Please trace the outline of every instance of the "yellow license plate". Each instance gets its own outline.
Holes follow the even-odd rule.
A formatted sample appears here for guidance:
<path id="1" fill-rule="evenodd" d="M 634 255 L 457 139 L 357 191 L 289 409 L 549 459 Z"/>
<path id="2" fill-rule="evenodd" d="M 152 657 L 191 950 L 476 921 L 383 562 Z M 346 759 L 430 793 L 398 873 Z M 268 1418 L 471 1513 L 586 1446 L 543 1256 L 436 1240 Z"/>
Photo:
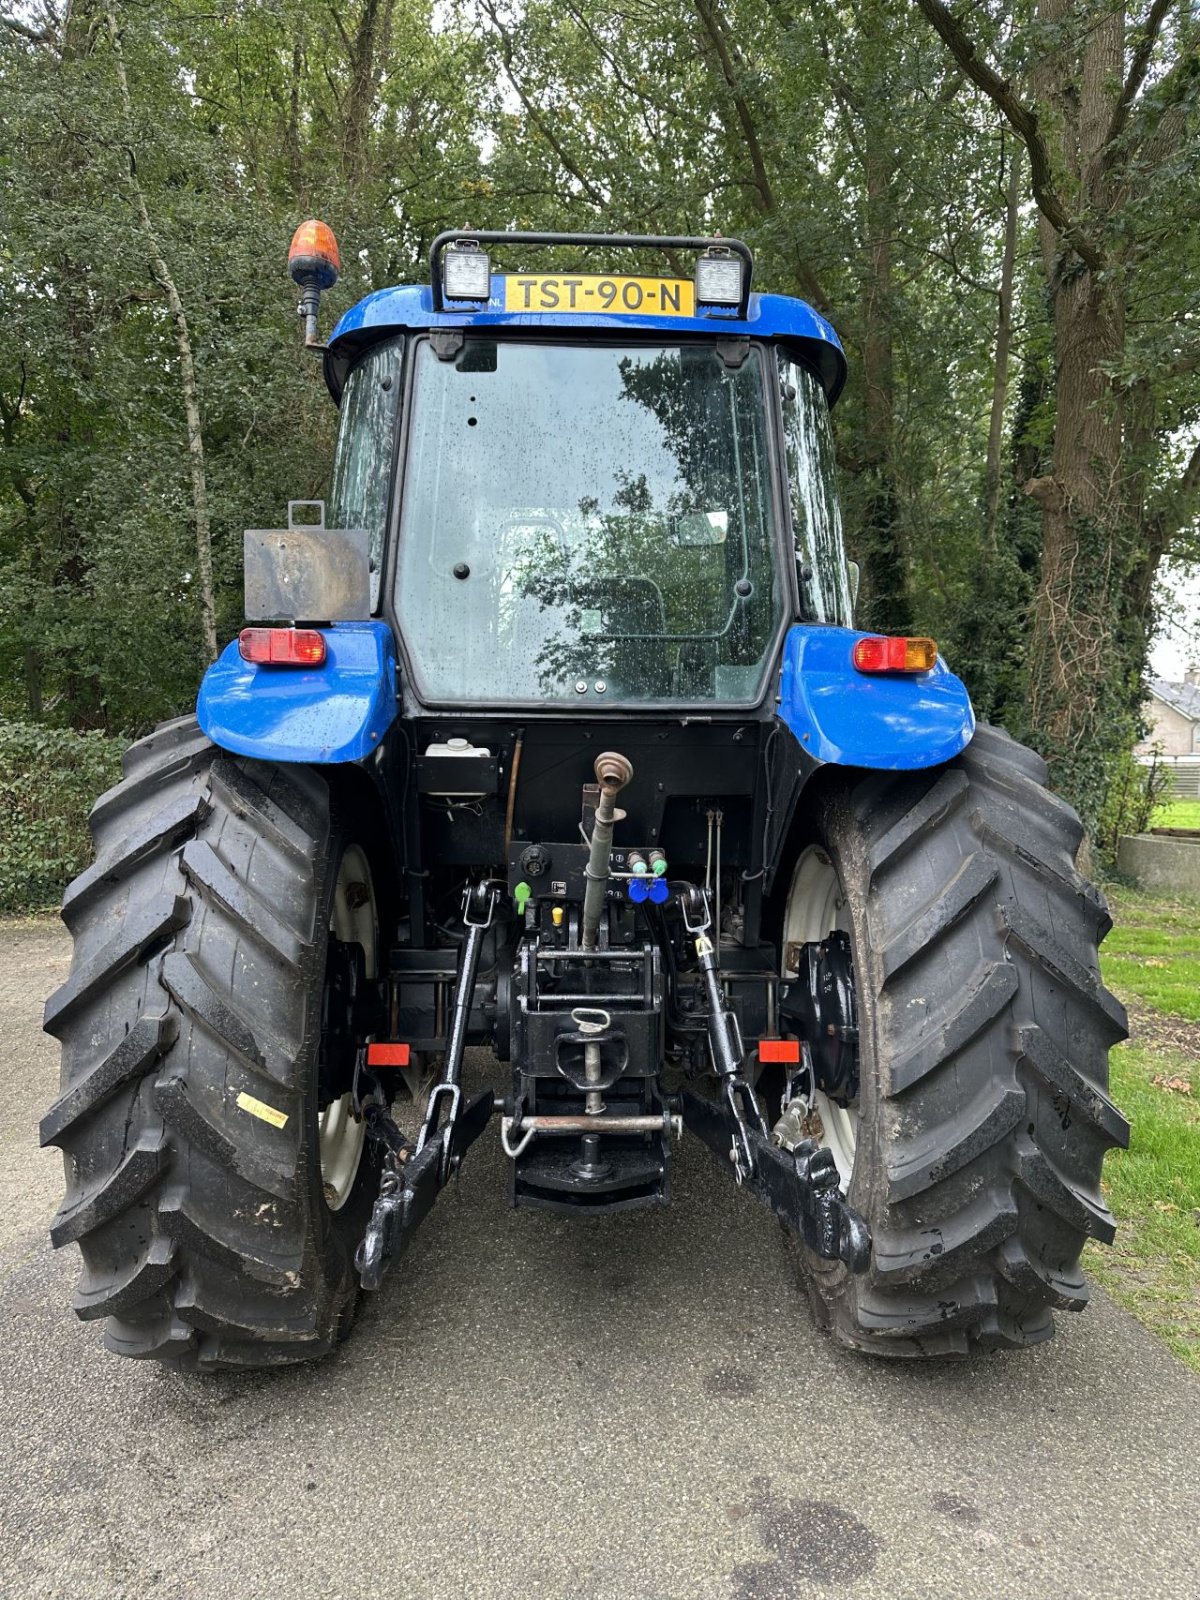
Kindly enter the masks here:
<path id="1" fill-rule="evenodd" d="M 505 280 L 505 311 L 510 312 L 623 313 L 690 317 L 694 315 L 694 286 L 691 280 L 590 275 L 508 275 Z"/>

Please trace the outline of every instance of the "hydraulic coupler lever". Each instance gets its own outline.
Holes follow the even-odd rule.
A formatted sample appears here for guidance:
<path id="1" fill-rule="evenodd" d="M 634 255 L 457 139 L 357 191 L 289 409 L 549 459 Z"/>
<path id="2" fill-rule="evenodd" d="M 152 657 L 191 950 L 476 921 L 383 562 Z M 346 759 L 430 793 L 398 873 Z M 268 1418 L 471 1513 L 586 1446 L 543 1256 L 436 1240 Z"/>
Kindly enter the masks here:
<path id="1" fill-rule="evenodd" d="M 865 1270 L 870 1260 L 870 1236 L 864 1221 L 843 1199 L 833 1154 L 808 1137 L 786 1150 L 772 1140 L 753 1088 L 742 1074 L 744 1048 L 737 1019 L 724 1000 L 716 954 L 710 934 L 711 922 L 705 891 L 689 885 L 679 897 L 685 926 L 692 937 L 708 1001 L 708 1035 L 714 1066 L 721 1081 L 723 1104 L 684 1089 L 681 1096 L 684 1126 L 703 1140 L 718 1157 L 730 1160 L 737 1183 L 751 1190 L 820 1257 L 842 1261 L 855 1273 Z"/>
<path id="2" fill-rule="evenodd" d="M 366 1232 L 354 1259 L 364 1289 L 377 1289 L 389 1264 L 403 1251 L 411 1234 L 428 1213 L 438 1193 L 460 1165 L 466 1150 L 487 1126 L 495 1106 L 492 1090 L 487 1090 L 464 1107 L 460 1079 L 468 1023 L 484 936 L 494 917 L 499 895 L 497 887 L 484 883 L 467 888 L 463 912 L 466 931 L 453 997 L 447 1047 L 440 1079 L 431 1092 L 415 1151 L 403 1141 L 385 1109 L 368 1122 L 371 1133 L 387 1145 L 379 1192 Z"/>

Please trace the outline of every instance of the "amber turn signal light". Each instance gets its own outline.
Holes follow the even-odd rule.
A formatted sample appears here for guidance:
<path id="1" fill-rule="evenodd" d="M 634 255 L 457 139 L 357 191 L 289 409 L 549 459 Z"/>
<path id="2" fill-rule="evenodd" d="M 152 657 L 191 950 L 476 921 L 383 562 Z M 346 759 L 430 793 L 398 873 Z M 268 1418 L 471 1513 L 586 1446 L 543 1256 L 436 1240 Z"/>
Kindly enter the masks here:
<path id="1" fill-rule="evenodd" d="M 934 640 L 924 637 L 865 636 L 856 642 L 852 652 L 853 665 L 858 671 L 869 674 L 913 674 L 926 672 L 932 669 L 937 659 L 937 648 Z"/>
<path id="2" fill-rule="evenodd" d="M 249 663 L 285 666 L 320 666 L 326 661 L 326 641 L 317 630 L 288 628 L 250 628 L 243 629 L 239 636 L 239 654 Z"/>

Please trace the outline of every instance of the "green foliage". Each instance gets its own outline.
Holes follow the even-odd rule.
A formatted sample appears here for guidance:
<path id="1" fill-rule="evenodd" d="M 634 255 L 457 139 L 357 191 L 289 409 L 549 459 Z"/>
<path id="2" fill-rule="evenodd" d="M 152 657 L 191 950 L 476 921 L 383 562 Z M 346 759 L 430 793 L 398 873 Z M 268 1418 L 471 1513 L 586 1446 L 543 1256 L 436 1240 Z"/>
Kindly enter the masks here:
<path id="1" fill-rule="evenodd" d="M 138 180 L 188 318 L 202 412 L 219 631 L 223 643 L 241 622 L 241 540 L 245 527 L 277 526 L 287 501 L 325 493 L 336 421 L 316 362 L 298 350 L 294 293 L 285 276 L 286 245 L 297 222 L 318 208 L 343 238 L 344 278 L 326 300 L 327 319 L 381 284 L 413 276 L 434 230 L 457 212 L 480 167 L 472 106 L 480 90 L 479 51 L 465 31 L 431 24 L 431 5 L 347 4 L 337 15 L 292 1 L 213 12 L 154 0 L 146 6 L 115 5 L 133 101 Z M 127 160 L 104 10 L 47 6 L 47 41 L 40 45 L 0 29 L 0 568 L 0 713 L 64 726 L 138 732 L 193 705 L 202 666 L 191 482 L 175 329 L 152 270 L 125 179 Z"/>
<path id="2" fill-rule="evenodd" d="M 96 797 L 119 780 L 123 740 L 108 738 L 97 732 L 80 733 L 0 720 L 0 814 L 5 820 L 0 836 L 0 911 L 40 909 L 59 903 L 66 884 L 93 858 L 86 818 Z"/>
<path id="3" fill-rule="evenodd" d="M 901 28 L 884 0 L 792 6 L 773 0 L 672 0 L 632 7 L 607 0 L 349 0 L 335 9 L 292 0 L 200 10 L 177 0 L 113 3 L 130 84 L 138 182 L 188 317 L 203 426 L 219 636 L 239 625 L 241 531 L 277 524 L 287 500 L 325 492 L 335 420 L 316 363 L 299 354 L 283 254 L 295 224 L 314 212 L 332 223 L 342 243 L 343 277 L 324 303 L 325 326 L 367 291 L 422 276 L 430 239 L 445 224 L 742 234 L 755 246 L 759 287 L 804 296 L 836 324 L 852 373 L 835 418 L 848 547 L 863 566 L 861 624 L 933 633 L 986 715 L 1040 746 L 1061 786 L 1094 826 L 1135 726 L 1154 571 L 1163 553 L 1196 554 L 1196 473 L 1185 472 L 1200 416 L 1200 358 L 1191 329 L 1200 300 L 1200 191 L 1194 181 L 1200 102 L 1193 24 L 1173 7 L 1147 57 L 1149 69 L 1111 156 L 1129 169 L 1096 215 L 1055 145 L 1050 176 L 1114 263 L 1101 277 L 1122 337 L 1102 357 L 1114 404 L 1131 416 L 1124 459 L 1101 467 L 1121 514 L 1078 520 L 1070 593 L 1043 602 L 1043 511 L 1026 489 L 1053 472 L 1064 370 L 1055 296 L 1078 280 L 1080 261 L 1048 244 L 1027 190 L 1021 202 L 999 529 L 985 529 L 985 473 L 1012 130 L 917 13 Z M 188 451 L 175 335 L 132 202 L 106 6 L 46 0 L 34 28 L 0 30 L 0 715 L 56 726 L 135 733 L 192 706 L 203 662 Z M 1025 9 L 959 8 L 979 50 L 1036 110 L 1053 146 L 1083 83 L 1115 95 L 1122 73 L 1078 73 L 1074 55 L 1109 25 L 1102 0 L 1081 0 L 1067 29 Z M 1077 661 L 1070 627 L 1044 651 L 1050 618 L 1066 614 L 1087 625 Z M 1149 12 L 1130 6 L 1126 65 Z M 649 256 L 645 270 L 687 270 L 685 262 Z"/>
<path id="4" fill-rule="evenodd" d="M 1113 759 L 1108 770 L 1105 796 L 1096 831 L 1097 842 L 1104 858 L 1110 862 L 1115 860 L 1120 836 L 1146 832 L 1171 785 L 1171 769 L 1155 762 L 1147 767 L 1136 761 L 1129 752 L 1122 750 Z"/>

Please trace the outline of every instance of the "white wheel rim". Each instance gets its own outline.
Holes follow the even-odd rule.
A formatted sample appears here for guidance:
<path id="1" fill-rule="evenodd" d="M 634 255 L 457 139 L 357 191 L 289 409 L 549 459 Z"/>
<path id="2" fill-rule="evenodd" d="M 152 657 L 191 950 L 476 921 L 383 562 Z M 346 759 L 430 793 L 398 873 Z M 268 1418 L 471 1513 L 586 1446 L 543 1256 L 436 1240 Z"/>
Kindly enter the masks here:
<path id="1" fill-rule="evenodd" d="M 377 974 L 376 917 L 373 883 L 368 862 L 360 847 L 352 844 L 343 853 L 337 874 L 330 920 L 330 933 L 343 942 L 360 944 L 364 952 L 366 977 L 373 980 Z M 365 1143 L 365 1123 L 354 1118 L 350 1093 L 330 1103 L 318 1117 L 318 1142 L 321 1176 L 326 1202 L 332 1212 L 342 1209 L 355 1183 Z"/>
<path id="2" fill-rule="evenodd" d="M 784 919 L 783 936 L 784 948 L 793 943 L 818 942 L 835 930 L 851 931 L 845 900 L 835 869 L 827 853 L 818 846 L 810 846 L 801 853 L 794 873 Z M 824 1130 L 819 1141 L 832 1152 L 844 1189 L 848 1187 L 854 1166 L 859 1116 L 857 1106 L 842 1107 L 814 1086 L 813 1107 L 819 1116 Z M 796 977 L 784 967 L 784 981 Z"/>

